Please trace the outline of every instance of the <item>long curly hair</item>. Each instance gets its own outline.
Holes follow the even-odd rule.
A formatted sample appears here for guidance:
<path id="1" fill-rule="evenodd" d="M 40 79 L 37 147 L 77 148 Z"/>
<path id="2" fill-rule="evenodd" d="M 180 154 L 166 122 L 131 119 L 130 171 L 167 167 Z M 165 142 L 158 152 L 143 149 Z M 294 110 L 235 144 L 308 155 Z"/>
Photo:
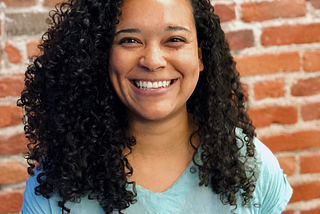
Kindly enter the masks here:
<path id="1" fill-rule="evenodd" d="M 122 0 L 69 0 L 69 3 L 63 3 L 50 13 L 52 26 L 42 37 L 43 42 L 39 47 L 43 53 L 28 66 L 25 76 L 25 88 L 17 104 L 25 110 L 24 122 L 26 135 L 29 140 L 28 147 L 30 151 L 26 157 L 29 164 L 28 171 L 30 175 L 34 174 L 33 170 L 38 162 L 41 172 L 37 177 L 39 184 L 35 189 L 36 194 L 49 199 L 53 193 L 58 193 L 61 198 L 59 205 L 65 211 L 69 211 L 65 205 L 66 201 L 77 202 L 84 196 L 97 201 L 107 214 L 115 210 L 120 212 L 135 202 L 136 190 L 130 191 L 125 188 L 129 184 L 136 185 L 127 179 L 134 171 L 123 152 L 125 148 L 131 149 L 136 143 L 135 138 L 129 135 L 129 121 L 124 113 L 126 108 L 117 96 L 109 80 L 108 71 L 109 54 L 116 26 L 121 15 Z M 246 159 L 255 156 L 255 147 L 253 143 L 254 129 L 246 113 L 244 97 L 235 64 L 221 28 L 219 18 L 214 12 L 209 0 L 190 0 L 193 10 L 199 46 L 202 50 L 202 58 L 204 67 L 195 90 L 187 102 L 187 110 L 192 115 L 198 128 L 190 137 L 191 146 L 194 134 L 200 137 L 201 164 L 193 160 L 199 169 L 200 185 L 210 185 L 214 192 L 220 195 L 222 203 L 237 207 L 236 193 L 241 192 L 243 197 L 242 205 L 248 204 L 252 198 L 256 180 L 256 174 L 253 167 L 249 166 Z M 246 137 L 239 142 L 235 127 L 241 128 Z M 245 149 L 244 155 L 239 151 Z M 196 155 L 198 149 L 194 146 Z"/>

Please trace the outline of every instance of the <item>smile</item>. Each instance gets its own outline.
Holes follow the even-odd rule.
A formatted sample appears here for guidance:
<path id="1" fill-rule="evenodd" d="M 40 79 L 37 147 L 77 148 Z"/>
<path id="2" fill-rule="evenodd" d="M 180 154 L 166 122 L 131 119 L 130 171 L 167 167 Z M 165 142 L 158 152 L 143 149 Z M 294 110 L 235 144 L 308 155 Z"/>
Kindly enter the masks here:
<path id="1" fill-rule="evenodd" d="M 177 79 L 172 79 L 174 80 L 160 81 L 150 81 L 134 80 L 133 83 L 136 87 L 142 90 L 155 90 L 161 88 L 166 88 L 172 85 L 176 80 Z"/>

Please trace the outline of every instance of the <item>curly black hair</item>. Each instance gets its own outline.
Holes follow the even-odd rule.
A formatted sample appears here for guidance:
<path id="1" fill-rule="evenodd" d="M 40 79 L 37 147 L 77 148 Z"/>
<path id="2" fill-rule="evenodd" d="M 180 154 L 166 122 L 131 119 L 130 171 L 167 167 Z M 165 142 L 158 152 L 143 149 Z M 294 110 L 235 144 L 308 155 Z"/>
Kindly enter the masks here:
<path id="1" fill-rule="evenodd" d="M 135 138 L 129 135 L 129 121 L 124 113 L 126 108 L 116 95 L 108 76 L 109 55 L 116 26 L 121 15 L 122 0 L 69 0 L 69 2 L 60 4 L 50 14 L 52 25 L 42 37 L 43 42 L 39 47 L 43 53 L 29 65 L 25 75 L 25 87 L 17 104 L 25 110 L 24 122 L 26 135 L 30 142 L 28 146 L 30 151 L 26 157 L 29 164 L 28 173 L 33 176 L 33 170 L 38 162 L 41 172 L 37 178 L 39 185 L 35 190 L 36 194 L 49 199 L 53 193 L 59 193 L 61 200 L 58 205 L 68 212 L 65 202 L 79 202 L 80 197 L 88 195 L 89 199 L 97 200 L 106 214 L 116 210 L 120 212 L 135 202 L 136 190 L 130 191 L 125 188 L 129 184 L 135 184 L 127 179 L 134 171 L 123 152 L 125 148 L 131 149 L 136 143 Z M 215 193 L 219 194 L 223 204 L 237 205 L 236 194 L 241 191 L 243 198 L 242 205 L 248 204 L 253 195 L 256 179 L 254 168 L 245 161 L 256 154 L 253 142 L 255 131 L 246 112 L 244 97 L 237 71 L 217 15 L 216 16 L 209 0 L 190 0 L 193 10 L 199 46 L 202 50 L 202 58 L 204 67 L 195 90 L 187 102 L 187 110 L 193 116 L 198 128 L 190 137 L 191 146 L 194 134 L 200 137 L 201 164 L 193 160 L 199 168 L 200 185 L 210 185 Z M 246 137 L 239 142 L 235 127 L 241 128 Z M 245 148 L 244 155 L 239 151 Z M 194 146 L 196 155 L 198 149 Z"/>

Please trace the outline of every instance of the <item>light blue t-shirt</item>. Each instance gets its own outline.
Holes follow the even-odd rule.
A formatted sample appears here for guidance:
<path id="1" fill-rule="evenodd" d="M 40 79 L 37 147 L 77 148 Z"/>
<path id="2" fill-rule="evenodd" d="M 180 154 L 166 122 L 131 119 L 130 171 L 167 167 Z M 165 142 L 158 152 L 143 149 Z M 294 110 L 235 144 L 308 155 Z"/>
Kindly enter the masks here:
<path id="1" fill-rule="evenodd" d="M 129 214 L 227 214 L 232 213 L 232 209 L 237 214 L 281 214 L 288 202 L 292 194 L 292 189 L 286 179 L 286 176 L 280 168 L 277 159 L 265 145 L 255 138 L 254 142 L 256 146 L 257 156 L 256 163 L 260 170 L 255 190 L 253 194 L 253 199 L 248 206 L 241 206 L 242 199 L 239 193 L 237 197 L 238 205 L 236 210 L 232 207 L 228 205 L 223 205 L 220 200 L 220 196 L 214 193 L 210 187 L 199 186 L 199 180 L 198 173 L 190 173 L 190 167 L 196 168 L 193 161 L 175 183 L 167 190 L 161 193 L 156 193 L 148 190 L 136 184 L 137 196 L 137 202 L 122 212 Z M 36 180 L 36 176 L 29 177 L 24 195 L 24 202 L 21 213 L 26 214 L 62 214 L 61 208 L 57 204 L 61 200 L 57 194 L 48 199 L 35 195 L 34 188 L 39 185 Z M 80 203 L 74 203 L 68 202 L 64 205 L 71 210 L 71 214 L 104 214 L 103 210 L 96 200 L 90 200 L 86 197 L 82 197 Z"/>

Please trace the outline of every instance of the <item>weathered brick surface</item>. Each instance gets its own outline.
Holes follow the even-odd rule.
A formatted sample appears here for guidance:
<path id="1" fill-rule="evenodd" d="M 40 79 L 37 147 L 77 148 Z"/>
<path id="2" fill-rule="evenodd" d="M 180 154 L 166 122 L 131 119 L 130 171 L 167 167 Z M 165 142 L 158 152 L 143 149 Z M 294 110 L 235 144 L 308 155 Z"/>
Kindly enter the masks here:
<path id="1" fill-rule="evenodd" d="M 6 46 L 4 50 L 8 57 L 10 63 L 17 63 L 21 62 L 22 57 L 18 49 L 13 46 L 7 42 L 6 41 Z"/>
<path id="2" fill-rule="evenodd" d="M 320 198 L 320 182 L 318 181 L 313 181 L 315 182 L 310 182 L 293 185 L 292 184 L 293 190 L 293 194 L 291 199 L 290 202 L 295 202 L 305 200 L 309 200 L 317 198 Z"/>
<path id="3" fill-rule="evenodd" d="M 218 4 L 214 5 L 215 14 L 219 15 L 220 19 L 221 22 L 225 22 L 229 21 L 234 20 L 236 16 L 235 15 L 235 5 L 233 4 L 226 4 L 228 5 L 222 4 Z"/>
<path id="4" fill-rule="evenodd" d="M 23 194 L 24 190 L 22 189 L 18 189 L 13 191 L 0 192 L 0 212 L 1 214 L 10 213 L 18 213 L 21 209 L 23 202 Z"/>
<path id="5" fill-rule="evenodd" d="M 292 18 L 297 17 L 304 16 L 306 12 L 306 0 L 277 0 L 275 1 L 250 2 L 241 4 L 242 16 L 242 20 L 246 22 L 255 21 L 261 21 L 268 20 L 276 18 Z"/>
<path id="6" fill-rule="evenodd" d="M 269 27 L 263 30 L 263 32 L 261 36 L 261 42 L 264 46 L 281 45 L 297 44 L 308 43 L 320 42 L 320 23 L 313 23 L 315 24 L 305 25 L 288 25 L 276 27 Z"/>
<path id="7" fill-rule="evenodd" d="M 305 173 L 320 173 L 320 164 L 317 163 L 320 163 L 320 155 L 318 154 L 311 154 L 309 155 L 301 156 L 300 159 L 300 173 L 304 174 Z"/>
<path id="8" fill-rule="evenodd" d="M 314 120 L 319 120 L 320 118 L 320 102 L 318 103 L 314 103 L 304 104 L 301 108 L 301 112 L 303 120 L 307 121 Z"/>
<path id="9" fill-rule="evenodd" d="M 299 83 L 294 84 L 291 89 L 291 92 L 293 96 L 309 96 L 313 95 L 320 94 L 320 77 L 316 77 L 318 78 L 313 78 L 305 80 L 301 80 L 297 82 Z"/>
<path id="10" fill-rule="evenodd" d="M 2 2 L 8 7 L 17 7 L 32 6 L 36 4 L 37 2 L 37 0 L 1 0 L 0 2 Z"/>
<path id="11" fill-rule="evenodd" d="M 26 181 L 29 176 L 27 172 L 27 168 L 19 162 L 3 162 L 5 163 L 0 163 L 0 185 L 8 184 L 13 183 L 21 182 L 22 181 Z"/>
<path id="12" fill-rule="evenodd" d="M 299 53 L 295 52 L 288 52 L 290 53 L 270 54 L 256 55 L 241 57 L 234 57 L 237 64 L 236 66 L 238 70 L 242 76 L 249 75 L 262 74 L 275 73 L 281 71 L 298 71 L 300 68 L 300 58 Z"/>
<path id="13" fill-rule="evenodd" d="M 231 50 L 237 50 L 252 47 L 254 44 L 254 38 L 253 31 L 251 30 L 242 30 L 238 31 L 235 31 L 226 33 L 226 35 L 225 35 L 228 42 L 229 46 Z"/>
<path id="14" fill-rule="evenodd" d="M 279 157 L 277 158 L 279 162 L 280 166 L 283 170 L 284 173 L 289 176 L 289 175 L 293 175 L 295 171 L 296 165 L 295 157 L 293 156 L 289 156 L 285 157 Z"/>
<path id="15" fill-rule="evenodd" d="M 5 138 L 4 136 L 0 136 L 0 155 L 10 155 L 24 153 L 28 152 L 27 146 L 28 142 L 24 134 L 20 134 L 9 138 Z"/>
<path id="16" fill-rule="evenodd" d="M 17 97 L 21 95 L 21 91 L 23 90 L 24 86 L 24 75 L 22 74 L 18 75 L 14 75 L 4 76 L 0 77 L 0 98 L 3 98 L 9 96 L 17 96 Z"/>
<path id="17" fill-rule="evenodd" d="M 263 143 L 267 145 L 270 150 L 275 153 L 277 152 L 284 151 L 290 151 L 307 149 L 312 148 L 320 148 L 320 130 L 309 130 L 307 131 L 303 131 L 291 133 L 286 133 L 278 135 L 273 136 L 263 137 L 260 138 Z"/>
<path id="18" fill-rule="evenodd" d="M 44 0 L 44 6 L 50 7 L 54 7 L 58 4 L 59 4 L 63 2 L 67 2 L 67 0 L 63 1 L 64 0 Z"/>
<path id="19" fill-rule="evenodd" d="M 49 25 L 46 22 L 46 18 L 48 18 L 48 13 L 24 13 L 8 14 L 7 12 L 6 16 L 5 29 L 7 36 L 27 35 L 42 34 L 47 30 Z"/>
<path id="20" fill-rule="evenodd" d="M 22 115 L 23 117 L 22 109 L 13 104 L 9 105 L 6 105 L 0 106 L 0 116 L 1 114 L 0 121 L 0 127 L 4 127 L 8 126 L 17 125 L 21 123 L 22 123 Z"/>
<path id="21" fill-rule="evenodd" d="M 297 107 L 291 106 L 276 106 L 274 107 L 254 108 L 249 109 L 249 115 L 251 118 L 255 127 L 264 127 L 272 124 L 273 123 L 289 124 L 293 124 L 297 122 L 298 115 Z"/>
<path id="22" fill-rule="evenodd" d="M 320 51 L 308 51 L 304 53 L 303 58 L 303 62 L 304 70 L 307 71 L 320 71 Z"/>
<path id="23" fill-rule="evenodd" d="M 260 82 L 258 82 L 254 84 L 254 89 L 255 99 L 259 100 L 270 97 L 272 98 L 283 97 L 285 94 L 285 83 L 283 80 L 279 79 L 274 79 L 276 80 L 271 80 Z"/>

